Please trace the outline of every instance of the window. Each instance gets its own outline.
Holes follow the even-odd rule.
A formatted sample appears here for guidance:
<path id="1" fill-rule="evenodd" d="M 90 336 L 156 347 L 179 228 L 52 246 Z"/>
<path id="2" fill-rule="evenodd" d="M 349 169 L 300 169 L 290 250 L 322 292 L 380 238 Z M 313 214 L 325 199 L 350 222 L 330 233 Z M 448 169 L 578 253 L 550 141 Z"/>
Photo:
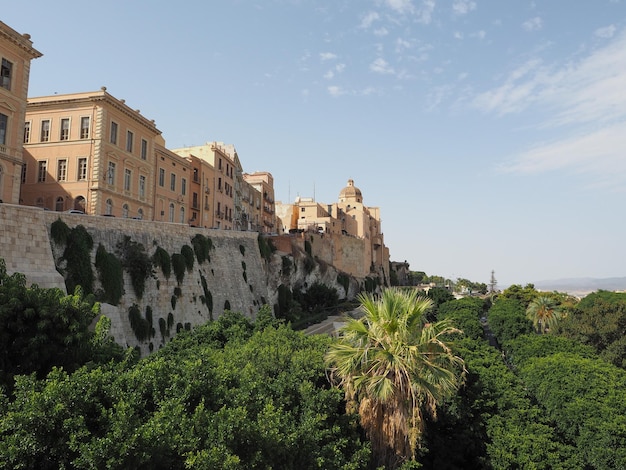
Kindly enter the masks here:
<path id="1" fill-rule="evenodd" d="M 126 147 L 126 151 L 131 152 L 132 154 L 133 148 L 133 140 L 134 136 L 133 132 L 129 131 L 127 131 Z"/>
<path id="2" fill-rule="evenodd" d="M 8 116 L 1 113 L 0 114 L 0 145 L 4 145 L 8 142 L 6 142 L 7 138 Z"/>
<path id="3" fill-rule="evenodd" d="M 63 197 L 57 197 L 55 204 L 55 211 L 60 212 L 64 210 L 64 201 Z"/>
<path id="4" fill-rule="evenodd" d="M 198 193 L 194 192 L 193 191 L 192 198 L 192 207 L 197 209 L 199 207 L 198 204 Z"/>
<path id="5" fill-rule="evenodd" d="M 112 120 L 110 130 L 110 143 L 117 145 L 117 144 L 118 124 Z"/>
<path id="6" fill-rule="evenodd" d="M 127 218 L 128 218 L 129 214 L 129 208 L 128 204 L 124 204 L 122 207 L 122 217 Z"/>
<path id="7" fill-rule="evenodd" d="M 109 162 L 108 164 L 107 179 L 108 184 L 113 185 L 115 184 L 115 174 L 116 164 L 113 162 Z"/>
<path id="8" fill-rule="evenodd" d="M 41 123 L 41 136 L 40 141 L 43 142 L 47 142 L 49 141 L 50 133 L 50 120 L 43 120 Z"/>
<path id="9" fill-rule="evenodd" d="M 12 89 L 11 88 L 11 84 L 12 70 L 13 64 L 9 61 L 3 58 L 0 68 L 0 86 L 8 90 Z"/>
<path id="10" fill-rule="evenodd" d="M 185 209 L 186 208 L 182 207 L 180 209 L 180 223 L 183 224 L 185 223 Z"/>
<path id="11" fill-rule="evenodd" d="M 145 197 L 146 177 L 144 175 L 140 175 L 139 178 L 139 196 L 141 199 L 145 198 Z"/>
<path id="12" fill-rule="evenodd" d="M 219 158 L 218 165 L 218 169 L 221 170 L 222 170 L 222 160 L 223 159 Z"/>
<path id="13" fill-rule="evenodd" d="M 81 157 L 82 158 L 78 158 L 78 171 L 77 178 L 79 181 L 83 181 L 87 179 L 87 158 Z"/>
<path id="14" fill-rule="evenodd" d="M 108 215 L 112 215 L 113 209 L 113 203 L 111 199 L 107 199 L 105 204 L 105 214 Z"/>
<path id="15" fill-rule="evenodd" d="M 44 182 L 46 181 L 47 167 L 47 162 L 45 161 L 39 161 L 38 164 L 38 182 Z"/>
<path id="16" fill-rule="evenodd" d="M 62 182 L 67 180 L 67 161 L 66 159 L 62 159 L 58 161 L 57 166 L 57 181 L 61 181 Z"/>
<path id="17" fill-rule="evenodd" d="M 186 194 L 186 187 L 187 183 L 186 182 L 186 178 L 181 178 L 181 193 L 184 197 Z"/>
<path id="18" fill-rule="evenodd" d="M 193 171 L 193 180 L 195 183 L 199 182 L 199 172 L 197 168 L 194 168 Z"/>
<path id="19" fill-rule="evenodd" d="M 81 121 L 80 139 L 88 139 L 89 137 L 90 118 L 88 117 L 83 117 L 82 116 Z"/>
<path id="20" fill-rule="evenodd" d="M 170 203 L 169 208 L 169 222 L 174 222 L 174 204 L 172 203 Z"/>
<path id="21" fill-rule="evenodd" d="M 21 173 L 21 183 L 24 184 L 26 183 L 27 168 L 27 164 L 25 163 L 22 164 Z"/>
<path id="22" fill-rule="evenodd" d="M 70 121 L 69 118 L 63 118 L 62 120 L 61 118 L 60 135 L 60 140 L 62 141 L 69 140 Z"/>
<path id="23" fill-rule="evenodd" d="M 138 216 L 139 219 L 142 220 L 144 216 L 144 212 L 142 208 L 139 208 L 137 212 Z"/>
<path id="24" fill-rule="evenodd" d="M 141 142 L 141 157 L 144 161 L 145 160 L 147 159 L 147 155 L 148 143 L 145 139 L 142 139 Z"/>
<path id="25" fill-rule="evenodd" d="M 124 176 L 124 190 L 126 191 L 130 191 L 131 187 L 131 183 L 132 173 L 130 169 L 125 169 Z"/>
<path id="26" fill-rule="evenodd" d="M 159 171 L 159 185 L 160 187 L 164 187 L 165 171 L 163 168 L 160 168 Z"/>
<path id="27" fill-rule="evenodd" d="M 218 190 L 221 191 L 222 191 L 222 178 L 220 178 L 222 177 L 218 178 Z"/>
<path id="28" fill-rule="evenodd" d="M 170 182 L 170 187 L 171 191 L 175 191 L 176 189 L 176 175 L 172 173 L 171 175 Z"/>
<path id="29" fill-rule="evenodd" d="M 27 122 L 25 122 L 24 129 L 24 143 L 28 143 L 30 142 L 31 126 L 31 122 L 29 121 Z"/>

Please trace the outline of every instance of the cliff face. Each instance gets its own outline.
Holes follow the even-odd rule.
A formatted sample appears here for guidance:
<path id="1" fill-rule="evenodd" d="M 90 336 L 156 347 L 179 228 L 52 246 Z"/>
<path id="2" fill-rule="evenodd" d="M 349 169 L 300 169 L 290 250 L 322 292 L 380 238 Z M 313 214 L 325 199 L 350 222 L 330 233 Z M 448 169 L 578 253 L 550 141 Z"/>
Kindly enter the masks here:
<path id="1" fill-rule="evenodd" d="M 93 292 L 104 289 L 96 267 L 96 254 L 99 247 L 109 253 L 120 257 L 120 245 L 126 240 L 143 249 L 144 256 L 152 258 L 157 250 L 165 251 L 170 257 L 179 256 L 186 249 L 192 249 L 194 237 L 198 235 L 210 242 L 209 258 L 200 263 L 194 258 L 192 267 L 187 266 L 182 277 L 175 275 L 174 270 L 167 277 L 161 267 L 154 267 L 153 274 L 146 279 L 143 294 L 138 297 L 128 270 L 123 271 L 123 293 L 117 305 L 102 303 L 102 312 L 112 320 L 111 335 L 123 346 L 138 347 L 146 354 L 159 348 L 178 332 L 217 318 L 226 310 L 239 311 L 253 319 L 263 304 L 276 305 L 279 285 L 302 290 L 317 282 L 336 288 L 340 298 L 352 298 L 364 285 L 363 280 L 342 274 L 324 260 L 334 248 L 321 238 L 305 244 L 302 237 L 281 237 L 274 240 L 277 249 L 271 254 L 261 255 L 257 233 L 200 229 L 178 224 L 157 223 L 127 219 L 78 215 L 44 211 L 37 208 L 0 204 L 0 257 L 5 259 L 8 273 L 20 272 L 25 274 L 29 283 L 35 283 L 42 287 L 57 287 L 65 290 L 64 278 L 59 272 L 67 275 L 68 261 L 64 259 L 66 244 L 54 242 L 50 232 L 54 223 L 61 220 L 70 230 L 82 226 L 94 243 L 86 259 L 72 263 L 89 263 L 94 276 Z M 356 256 L 355 248 L 351 247 L 351 256 Z"/>

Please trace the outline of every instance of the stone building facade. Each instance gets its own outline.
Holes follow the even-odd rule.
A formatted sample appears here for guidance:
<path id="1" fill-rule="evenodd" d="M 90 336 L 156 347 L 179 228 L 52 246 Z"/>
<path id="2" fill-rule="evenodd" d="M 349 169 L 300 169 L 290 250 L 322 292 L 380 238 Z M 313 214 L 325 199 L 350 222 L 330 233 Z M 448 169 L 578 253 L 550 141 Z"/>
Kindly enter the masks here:
<path id="1" fill-rule="evenodd" d="M 33 48 L 33 44 L 28 34 L 20 34 L 4 23 L 0 21 L 0 202 L 19 204 L 20 182 L 22 177 L 23 151 L 23 142 L 24 136 L 31 129 L 25 129 L 24 122 L 27 99 L 31 60 L 43 56 L 40 52 Z"/>

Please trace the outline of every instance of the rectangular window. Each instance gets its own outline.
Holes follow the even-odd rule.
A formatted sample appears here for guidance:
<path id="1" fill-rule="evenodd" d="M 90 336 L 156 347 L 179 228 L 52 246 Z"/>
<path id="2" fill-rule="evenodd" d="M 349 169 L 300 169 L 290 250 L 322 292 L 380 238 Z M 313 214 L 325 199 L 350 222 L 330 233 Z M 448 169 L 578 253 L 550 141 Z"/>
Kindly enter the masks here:
<path id="1" fill-rule="evenodd" d="M 0 114 L 0 145 L 5 145 L 7 142 L 7 134 L 8 120 L 8 116 L 1 113 Z"/>
<path id="2" fill-rule="evenodd" d="M 148 144 L 147 140 L 143 139 L 141 141 L 141 159 L 146 160 L 147 158 Z"/>
<path id="3" fill-rule="evenodd" d="M 60 135 L 60 140 L 62 141 L 69 140 L 70 121 L 69 118 L 63 118 L 62 120 L 61 118 Z"/>
<path id="4" fill-rule="evenodd" d="M 110 143 L 117 145 L 118 129 L 118 125 L 115 121 L 111 121 L 110 134 Z"/>
<path id="5" fill-rule="evenodd" d="M 184 197 L 186 194 L 186 187 L 187 185 L 186 178 L 182 178 L 181 181 L 181 193 Z"/>
<path id="6" fill-rule="evenodd" d="M 58 161 L 57 170 L 57 181 L 62 181 L 60 182 L 66 181 L 67 177 L 67 161 L 66 159 L 62 159 Z"/>
<path id="7" fill-rule="evenodd" d="M 49 141 L 50 133 L 50 120 L 43 120 L 41 123 L 41 136 L 40 141 L 43 142 L 47 142 Z"/>
<path id="8" fill-rule="evenodd" d="M 9 61 L 3 58 L 1 63 L 0 70 L 0 86 L 8 90 L 12 89 L 11 88 L 11 84 L 12 70 L 13 64 Z"/>
<path id="9" fill-rule="evenodd" d="M 139 178 L 139 196 L 141 199 L 145 198 L 146 176 L 140 175 Z"/>
<path id="10" fill-rule="evenodd" d="M 126 191 L 130 191 L 131 187 L 131 183 L 132 173 L 130 169 L 125 169 L 124 178 L 124 190 Z"/>
<path id="11" fill-rule="evenodd" d="M 44 182 L 46 181 L 47 167 L 47 162 L 45 161 L 39 161 L 38 164 L 38 182 Z"/>
<path id="12" fill-rule="evenodd" d="M 28 143 L 30 142 L 31 126 L 31 122 L 29 121 L 27 122 L 25 122 L 24 129 L 24 143 Z"/>
<path id="13" fill-rule="evenodd" d="M 171 191 L 175 191 L 176 189 L 176 175 L 172 173 L 171 175 L 170 182 L 170 187 Z"/>
<path id="14" fill-rule="evenodd" d="M 218 190 L 221 191 L 222 191 L 222 178 L 220 178 L 222 177 L 218 178 Z"/>
<path id="15" fill-rule="evenodd" d="M 87 158 L 82 157 L 78 159 L 78 170 L 77 179 L 80 181 L 85 181 L 87 178 Z"/>
<path id="16" fill-rule="evenodd" d="M 164 187 L 165 171 L 163 168 L 160 168 L 159 171 L 159 185 L 160 187 Z"/>
<path id="17" fill-rule="evenodd" d="M 90 118 L 88 117 L 83 117 L 82 116 L 81 121 L 80 139 L 87 139 L 89 138 Z"/>
<path id="18" fill-rule="evenodd" d="M 126 150 L 127 151 L 132 153 L 133 149 L 133 140 L 134 136 L 133 132 L 129 131 L 127 131 Z"/>
<path id="19" fill-rule="evenodd" d="M 26 183 L 27 168 L 27 164 L 25 163 L 22 164 L 21 173 L 21 183 L 24 184 Z"/>
<path id="20" fill-rule="evenodd" d="M 109 162 L 108 164 L 107 179 L 108 184 L 113 185 L 115 184 L 115 176 L 116 164 L 113 162 Z"/>

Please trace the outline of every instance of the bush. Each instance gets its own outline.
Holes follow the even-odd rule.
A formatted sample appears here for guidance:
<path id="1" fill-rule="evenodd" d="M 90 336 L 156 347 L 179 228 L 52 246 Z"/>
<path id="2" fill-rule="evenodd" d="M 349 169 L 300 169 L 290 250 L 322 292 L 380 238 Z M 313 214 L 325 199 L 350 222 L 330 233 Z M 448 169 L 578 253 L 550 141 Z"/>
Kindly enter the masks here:
<path id="1" fill-rule="evenodd" d="M 132 241 L 129 236 L 125 236 L 122 242 L 117 244 L 118 255 L 120 256 L 122 266 L 130 274 L 131 282 L 137 298 L 141 299 L 145 289 L 145 283 L 147 279 L 154 275 L 152 260 L 147 254 L 142 244 Z"/>
<path id="2" fill-rule="evenodd" d="M 213 248 L 212 240 L 209 238 L 201 234 L 196 234 L 192 240 L 192 244 L 195 255 L 198 262 L 200 265 L 206 261 L 210 262 L 210 252 Z"/>
<path id="3" fill-rule="evenodd" d="M 194 250 L 188 245 L 183 245 L 181 248 L 181 253 L 184 258 L 187 269 L 188 273 L 189 271 L 190 273 L 193 268 L 194 264 L 194 257 L 195 259 Z"/>
<path id="4" fill-rule="evenodd" d="M 153 265 L 160 267 L 160 268 L 167 280 L 169 279 L 171 272 L 171 261 L 169 253 L 161 247 L 157 247 L 157 248 L 153 256 Z"/>
<path id="5" fill-rule="evenodd" d="M 185 259 L 183 255 L 178 253 L 174 253 L 171 257 L 172 264 L 175 277 L 179 285 L 183 282 L 187 265 Z"/>
<path id="6" fill-rule="evenodd" d="M 104 246 L 100 244 L 96 252 L 95 264 L 103 290 L 100 300 L 107 303 L 117 306 L 124 292 L 123 281 L 123 272 L 122 265 L 118 258 L 113 254 L 107 252 Z"/>

